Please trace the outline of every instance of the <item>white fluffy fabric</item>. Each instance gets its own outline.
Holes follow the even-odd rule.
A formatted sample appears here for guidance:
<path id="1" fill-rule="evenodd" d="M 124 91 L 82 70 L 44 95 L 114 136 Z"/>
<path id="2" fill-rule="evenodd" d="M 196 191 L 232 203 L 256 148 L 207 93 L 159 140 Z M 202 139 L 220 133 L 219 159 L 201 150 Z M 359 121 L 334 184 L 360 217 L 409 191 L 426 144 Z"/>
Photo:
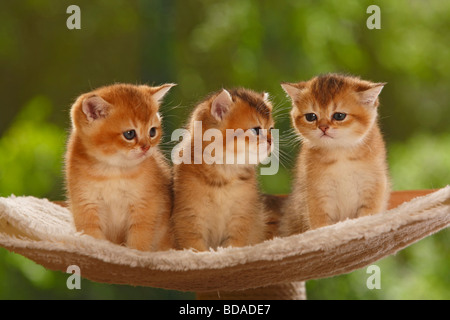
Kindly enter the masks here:
<path id="1" fill-rule="evenodd" d="M 229 291 L 240 290 L 327 277 L 349 272 L 368 265 L 446 227 L 450 225 L 450 185 L 426 196 L 416 198 L 384 213 L 341 222 L 333 225 L 284 238 L 276 238 L 256 245 L 239 248 L 220 248 L 216 251 L 202 252 L 169 250 L 164 252 L 142 252 L 77 233 L 69 210 L 47 200 L 30 197 L 16 197 L 0 198 L 0 246 L 25 256 L 49 269 L 66 272 L 68 265 L 78 265 L 81 270 L 81 276 L 94 281 L 110 283 L 150 286 L 177 290 L 203 292 L 221 290 Z"/>

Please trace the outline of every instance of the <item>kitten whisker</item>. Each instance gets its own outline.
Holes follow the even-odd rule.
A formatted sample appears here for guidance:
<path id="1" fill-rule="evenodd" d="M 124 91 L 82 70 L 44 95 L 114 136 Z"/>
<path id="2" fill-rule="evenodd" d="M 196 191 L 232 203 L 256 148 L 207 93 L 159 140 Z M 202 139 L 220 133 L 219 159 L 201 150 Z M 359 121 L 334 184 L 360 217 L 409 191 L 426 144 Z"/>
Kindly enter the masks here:
<path id="1" fill-rule="evenodd" d="M 161 108 L 161 111 L 165 113 L 165 112 L 169 112 L 175 110 L 186 109 L 190 107 L 186 105 L 182 105 L 180 102 L 180 104 L 169 106 L 171 107 L 167 106 L 170 104 L 167 104 Z"/>
<path id="2" fill-rule="evenodd" d="M 291 110 L 291 106 L 281 106 L 283 107 L 274 108 L 273 113 L 272 111 L 273 116 L 274 114 L 276 115 L 282 112 L 286 112 L 287 110 Z"/>
<path id="3" fill-rule="evenodd" d="M 277 153 L 273 153 L 272 155 L 275 159 L 283 168 L 288 169 L 285 163 L 288 162 L 289 162 L 290 159 L 286 158 L 283 152 L 282 153 L 280 149 L 280 152 Z"/>

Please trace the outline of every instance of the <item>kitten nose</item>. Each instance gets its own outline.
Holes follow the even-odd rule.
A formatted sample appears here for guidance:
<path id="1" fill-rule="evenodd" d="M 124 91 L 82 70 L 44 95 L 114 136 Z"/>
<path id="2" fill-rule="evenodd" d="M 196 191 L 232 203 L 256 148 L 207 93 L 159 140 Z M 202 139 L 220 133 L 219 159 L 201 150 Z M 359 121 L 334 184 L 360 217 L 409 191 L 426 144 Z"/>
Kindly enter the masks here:
<path id="1" fill-rule="evenodd" d="M 144 144 L 146 145 L 142 145 L 141 147 L 142 151 L 146 152 L 147 151 L 150 149 L 150 145 Z"/>
<path id="2" fill-rule="evenodd" d="M 319 129 L 324 133 L 326 133 L 326 132 L 329 128 L 329 126 L 327 125 L 319 125 Z"/>

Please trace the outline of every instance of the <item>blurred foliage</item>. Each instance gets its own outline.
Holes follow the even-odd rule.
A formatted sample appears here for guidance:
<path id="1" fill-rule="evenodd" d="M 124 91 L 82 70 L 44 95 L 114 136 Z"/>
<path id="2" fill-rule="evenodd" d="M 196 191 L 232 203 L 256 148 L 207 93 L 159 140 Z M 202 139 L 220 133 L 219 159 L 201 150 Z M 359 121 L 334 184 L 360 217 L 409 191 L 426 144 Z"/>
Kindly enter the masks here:
<path id="1" fill-rule="evenodd" d="M 388 83 L 381 95 L 380 122 L 388 147 L 388 157 L 394 189 L 440 188 L 450 183 L 450 110 L 447 106 L 450 81 L 450 2 L 434 0 L 425 2 L 416 0 L 382 1 L 302 1 L 236 0 L 218 1 L 196 0 L 138 0 L 94 1 L 7 0 L 0 3 L 0 196 L 29 195 L 57 200 L 64 198 L 63 161 L 65 142 L 70 124 L 68 111 L 76 96 L 93 88 L 117 82 L 158 84 L 166 82 L 178 83 L 165 100 L 163 108 L 166 145 L 172 130 L 181 126 L 197 101 L 210 92 L 223 87 L 243 86 L 270 93 L 277 113 L 277 125 L 282 137 L 282 164 L 277 175 L 261 177 L 262 189 L 269 193 L 289 193 L 292 167 L 298 150 L 293 140 L 289 119 L 290 103 L 279 86 L 280 82 L 306 80 L 319 73 L 341 72 L 359 75 L 365 79 Z M 307 282 L 310 299 L 450 299 L 450 278 L 449 231 L 445 230 L 376 263 L 382 271 L 382 290 L 368 290 L 365 284 L 368 276 L 363 268 L 348 275 Z M 155 289 L 98 284 L 83 279 L 82 290 L 68 290 L 65 285 L 67 274 L 49 271 L 20 256 L 0 248 L 0 299 L 60 299 L 164 299 L 193 298 L 192 294 Z M 81 30 L 68 30 L 66 8 L 73 3 L 81 7 Z M 381 9 L 381 30 L 366 29 L 367 7 L 376 3 Z"/>
<path id="2" fill-rule="evenodd" d="M 13 123 L 0 139 L 0 196 L 7 196 L 11 194 L 24 195 L 33 195 L 39 197 L 50 197 L 61 198 L 63 194 L 63 184 L 61 183 L 63 158 L 66 136 L 64 129 L 47 121 L 53 110 L 50 102 L 45 96 L 37 96 L 30 101 L 20 112 Z"/>
<path id="3" fill-rule="evenodd" d="M 160 289 L 119 285 L 113 285 L 97 283 L 81 278 L 81 289 L 69 290 L 66 285 L 67 280 L 71 274 L 65 274 L 61 272 L 56 272 L 48 271 L 43 267 L 19 255 L 11 253 L 0 247 L 0 300 L 25 299 L 95 299 L 110 300 L 114 299 L 129 300 L 143 300 L 152 299 L 156 300 L 169 299 L 192 299 L 196 296 L 191 293 L 185 293 Z"/>
<path id="4" fill-rule="evenodd" d="M 389 148 L 390 168 L 392 174 L 393 190 L 423 189 L 435 189 L 450 184 L 450 134 L 433 135 L 431 132 L 419 132 L 411 137 L 404 143 L 397 142 L 390 144 Z"/>

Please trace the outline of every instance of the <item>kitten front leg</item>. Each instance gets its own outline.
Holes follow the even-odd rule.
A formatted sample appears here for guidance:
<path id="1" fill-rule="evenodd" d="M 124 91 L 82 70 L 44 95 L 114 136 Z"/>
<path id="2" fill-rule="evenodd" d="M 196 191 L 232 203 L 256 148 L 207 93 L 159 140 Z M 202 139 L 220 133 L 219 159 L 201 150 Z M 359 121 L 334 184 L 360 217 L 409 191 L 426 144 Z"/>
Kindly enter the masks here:
<path id="1" fill-rule="evenodd" d="M 220 246 L 225 247 L 231 246 L 232 247 L 242 247 L 248 245 L 250 245 L 251 240 L 250 242 L 249 236 L 245 234 L 248 233 L 248 228 L 245 228 L 242 224 L 240 228 L 236 227 L 230 230 L 229 229 L 229 234 L 228 238 L 226 238 Z"/>
<path id="2" fill-rule="evenodd" d="M 177 240 L 177 247 L 180 249 L 193 249 L 199 251 L 207 251 L 208 249 L 205 242 L 202 238 L 200 234 L 196 233 L 194 233 L 187 235 L 186 233 L 183 238 Z"/>
<path id="3" fill-rule="evenodd" d="M 235 247 L 241 247 L 256 244 L 265 240 L 266 230 L 266 226 L 262 208 L 259 208 L 258 203 L 253 203 L 249 202 L 250 206 L 246 207 L 242 206 L 241 209 L 245 214 L 236 214 L 233 216 L 228 228 L 228 238 L 220 245 L 224 247 L 230 246 Z M 252 213 L 252 211 L 256 208 L 260 209 Z"/>
<path id="4" fill-rule="evenodd" d="M 383 186 L 381 185 L 376 186 L 375 190 L 365 191 L 367 196 L 363 198 L 362 203 L 358 209 L 355 217 L 360 217 L 374 214 L 382 212 L 387 209 L 388 197 L 387 187 Z"/>
<path id="5" fill-rule="evenodd" d="M 377 213 L 377 209 L 376 211 L 372 206 L 362 205 L 361 205 L 358 210 L 356 216 L 357 217 L 361 217 L 374 214 Z"/>
<path id="6" fill-rule="evenodd" d="M 198 216 L 199 212 L 191 208 L 186 208 L 181 210 L 176 207 L 174 209 L 174 213 L 172 217 L 173 228 L 175 243 L 177 249 L 194 249 L 198 251 L 206 251 L 209 249 L 203 236 L 201 225 Z"/>
<path id="7" fill-rule="evenodd" d="M 130 206 L 130 223 L 128 231 L 127 241 L 126 243 L 127 247 L 135 249 L 142 251 L 152 251 L 153 240 L 155 229 L 157 212 L 157 208 L 151 208 Z"/>
<path id="8" fill-rule="evenodd" d="M 295 194 L 293 193 L 286 201 L 285 205 L 282 208 L 283 216 L 280 223 L 279 232 L 279 236 L 290 236 L 290 235 L 302 233 L 306 231 L 311 228 L 310 225 L 308 211 L 306 202 L 301 194 Z"/>
<path id="9" fill-rule="evenodd" d="M 191 219 L 178 218 L 174 226 L 175 232 L 175 241 L 177 249 L 193 249 L 199 251 L 206 251 L 209 249 L 204 238 L 202 234 L 198 228 L 193 227 L 194 224 Z"/>
<path id="10" fill-rule="evenodd" d="M 315 201 L 317 200 L 315 199 L 320 197 L 312 197 L 312 199 L 309 199 L 308 204 L 308 215 L 309 219 L 310 229 L 315 229 L 326 226 L 332 224 L 332 221 L 329 215 L 324 207 L 325 207 L 323 200 L 324 202 L 323 198 L 320 204 L 319 201 Z"/>
<path id="11" fill-rule="evenodd" d="M 101 228 L 99 215 L 97 207 L 87 206 L 73 206 L 72 209 L 75 226 L 77 231 L 82 232 L 95 238 L 100 239 L 106 239 L 106 238 Z"/>
<path id="12" fill-rule="evenodd" d="M 326 226 L 331 224 L 331 220 L 325 211 L 324 211 L 320 209 L 315 209 L 317 210 L 310 210 L 309 215 L 310 229 L 315 229 Z"/>

